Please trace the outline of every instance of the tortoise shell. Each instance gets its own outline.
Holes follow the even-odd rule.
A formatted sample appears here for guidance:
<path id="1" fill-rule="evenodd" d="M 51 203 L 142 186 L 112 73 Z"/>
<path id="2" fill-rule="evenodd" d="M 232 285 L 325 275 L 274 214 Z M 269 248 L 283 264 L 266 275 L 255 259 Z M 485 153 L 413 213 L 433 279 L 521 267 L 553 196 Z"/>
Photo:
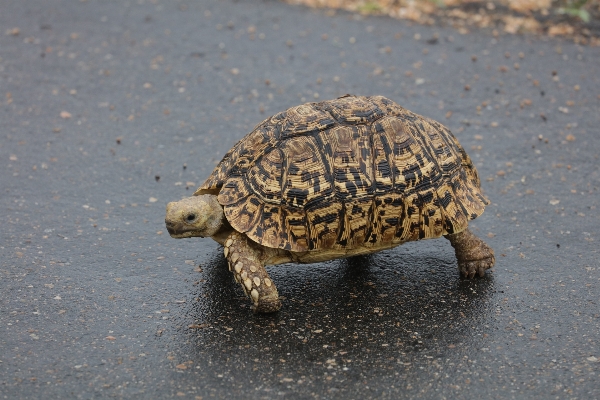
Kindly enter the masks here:
<path id="1" fill-rule="evenodd" d="M 334 100 L 299 105 L 266 119 L 227 153 L 206 181 L 193 195 L 216 194 L 231 227 L 263 246 L 299 252 L 321 249 L 352 249 L 360 246 L 373 247 L 395 246 L 403 242 L 437 237 L 460 232 L 467 228 L 468 222 L 480 215 L 489 202 L 481 192 L 478 174 L 471 160 L 452 133 L 440 123 L 413 113 L 382 96 L 358 97 L 348 95 Z"/>

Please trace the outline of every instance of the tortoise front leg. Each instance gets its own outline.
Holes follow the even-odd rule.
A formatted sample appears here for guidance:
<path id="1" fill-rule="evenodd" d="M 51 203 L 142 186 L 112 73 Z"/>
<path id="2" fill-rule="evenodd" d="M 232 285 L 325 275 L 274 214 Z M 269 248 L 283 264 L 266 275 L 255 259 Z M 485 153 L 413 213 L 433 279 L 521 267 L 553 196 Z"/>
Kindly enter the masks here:
<path id="1" fill-rule="evenodd" d="M 237 232 L 232 232 L 226 240 L 224 246 L 224 254 L 228 261 L 230 271 L 232 271 L 237 282 L 240 283 L 244 291 L 250 298 L 254 305 L 254 312 L 263 313 L 269 313 L 279 311 L 281 304 L 276 287 L 270 278 L 264 266 L 264 257 L 259 245 L 252 242 L 244 235 Z"/>
<path id="2" fill-rule="evenodd" d="M 495 262 L 494 251 L 482 240 L 473 234 L 468 228 L 457 234 L 446 235 L 445 238 L 449 240 L 451 244 L 454 248 L 460 272 L 464 277 L 473 278 L 477 272 L 481 278 L 485 275 L 485 271 L 493 266 Z"/>

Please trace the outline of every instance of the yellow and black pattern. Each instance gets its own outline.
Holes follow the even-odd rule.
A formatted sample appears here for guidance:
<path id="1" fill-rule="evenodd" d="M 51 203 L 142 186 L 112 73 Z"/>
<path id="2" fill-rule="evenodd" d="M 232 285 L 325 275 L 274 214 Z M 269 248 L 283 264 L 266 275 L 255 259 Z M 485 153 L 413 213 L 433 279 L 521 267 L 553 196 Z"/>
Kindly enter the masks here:
<path id="1" fill-rule="evenodd" d="M 233 228 L 262 245 L 299 252 L 320 249 L 351 249 L 361 246 L 393 245 L 408 241 L 432 238 L 463 231 L 470 220 L 480 215 L 489 201 L 481 194 L 479 176 L 469 157 L 449 130 L 437 122 L 417 115 L 383 97 L 363 97 L 346 96 L 334 100 L 297 106 L 263 121 L 248 135 L 234 146 L 195 194 L 214 193 L 224 208 L 226 217 Z"/>
<path id="2" fill-rule="evenodd" d="M 361 124 L 370 123 L 384 116 L 385 115 L 384 111 L 373 102 L 365 98 L 350 96 L 345 96 L 340 98 L 320 103 L 312 106 L 314 107 L 327 112 L 338 122 L 342 124 Z M 352 101 L 347 101 L 348 97 L 352 99 Z"/>
<path id="3" fill-rule="evenodd" d="M 315 133 L 325 130 L 336 124 L 336 122 L 332 116 L 325 112 L 319 110 L 309 103 L 290 108 L 285 113 L 281 113 L 273 119 L 277 120 L 281 119 L 280 133 L 278 139 L 286 139 L 300 134 Z"/>

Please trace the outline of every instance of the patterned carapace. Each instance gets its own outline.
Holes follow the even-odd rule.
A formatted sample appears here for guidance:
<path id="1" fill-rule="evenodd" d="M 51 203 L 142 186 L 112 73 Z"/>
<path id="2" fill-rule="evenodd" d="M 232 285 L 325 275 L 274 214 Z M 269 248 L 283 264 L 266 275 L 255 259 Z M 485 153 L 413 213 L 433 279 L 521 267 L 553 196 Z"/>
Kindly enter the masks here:
<path id="1" fill-rule="evenodd" d="M 481 194 L 478 174 L 469 157 L 450 131 L 439 123 L 406 110 L 384 96 L 358 97 L 348 95 L 334 100 L 300 105 L 266 119 L 231 149 L 195 194 L 216 194 L 232 227 L 263 246 L 300 252 L 321 249 L 350 249 L 362 246 L 396 245 L 408 241 L 438 237 L 463 231 L 470 220 L 480 215 L 489 201 Z"/>

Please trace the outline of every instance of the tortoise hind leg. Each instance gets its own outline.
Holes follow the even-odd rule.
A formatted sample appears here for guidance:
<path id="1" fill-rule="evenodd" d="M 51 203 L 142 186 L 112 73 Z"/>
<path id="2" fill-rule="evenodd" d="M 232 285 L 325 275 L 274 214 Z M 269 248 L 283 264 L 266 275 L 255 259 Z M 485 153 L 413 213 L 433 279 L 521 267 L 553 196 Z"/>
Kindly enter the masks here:
<path id="1" fill-rule="evenodd" d="M 460 272 L 463 277 L 473 278 L 477 272 L 481 278 L 485 275 L 485 271 L 493 266 L 495 262 L 494 251 L 482 240 L 473 234 L 469 229 L 466 229 L 459 233 L 445 236 L 454 248 Z"/>
<path id="2" fill-rule="evenodd" d="M 233 231 L 225 241 L 224 254 L 228 261 L 230 271 L 232 271 L 237 282 L 240 283 L 244 291 L 250 298 L 254 305 L 254 311 L 258 313 L 269 313 L 279 311 L 281 304 L 276 287 L 270 278 L 264 266 L 264 257 L 259 245 L 252 242 L 244 235 Z"/>

